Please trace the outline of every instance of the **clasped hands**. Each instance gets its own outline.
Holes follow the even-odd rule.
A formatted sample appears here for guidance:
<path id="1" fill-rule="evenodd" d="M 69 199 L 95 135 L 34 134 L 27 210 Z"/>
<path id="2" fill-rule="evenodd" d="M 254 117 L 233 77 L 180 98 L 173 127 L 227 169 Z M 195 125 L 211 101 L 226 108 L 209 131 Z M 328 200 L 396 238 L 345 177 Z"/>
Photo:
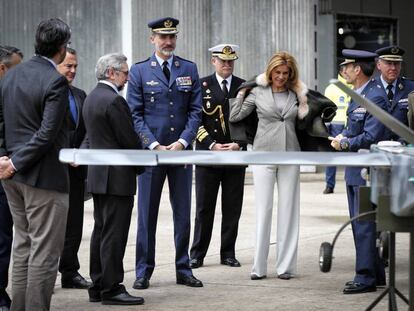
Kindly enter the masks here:
<path id="1" fill-rule="evenodd" d="M 154 150 L 174 151 L 179 151 L 184 149 L 184 145 L 181 142 L 177 141 L 167 146 L 163 145 L 160 144 L 155 147 Z"/>
<path id="2" fill-rule="evenodd" d="M 240 146 L 236 143 L 228 143 L 224 144 L 216 143 L 211 147 L 211 150 L 218 151 L 238 151 L 240 150 Z"/>
<path id="3" fill-rule="evenodd" d="M 329 136 L 328 139 L 331 140 L 331 145 L 334 149 L 338 151 L 342 150 L 340 144 L 341 140 L 345 138 L 342 134 L 339 134 L 335 137 Z"/>
<path id="4" fill-rule="evenodd" d="M 8 179 L 14 175 L 15 171 L 15 170 L 10 160 L 7 156 L 3 156 L 1 157 L 0 158 L 0 179 Z"/>

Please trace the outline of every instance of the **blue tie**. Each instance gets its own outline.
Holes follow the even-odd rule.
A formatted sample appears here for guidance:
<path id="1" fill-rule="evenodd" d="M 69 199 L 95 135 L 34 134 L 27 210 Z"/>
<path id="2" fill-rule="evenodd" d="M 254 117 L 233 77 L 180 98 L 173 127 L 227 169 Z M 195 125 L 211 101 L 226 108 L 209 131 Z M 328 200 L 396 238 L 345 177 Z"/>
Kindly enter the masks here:
<path id="1" fill-rule="evenodd" d="M 69 103 L 71 115 L 72 118 L 75 123 L 77 122 L 77 109 L 75 100 L 71 92 L 69 92 Z"/>

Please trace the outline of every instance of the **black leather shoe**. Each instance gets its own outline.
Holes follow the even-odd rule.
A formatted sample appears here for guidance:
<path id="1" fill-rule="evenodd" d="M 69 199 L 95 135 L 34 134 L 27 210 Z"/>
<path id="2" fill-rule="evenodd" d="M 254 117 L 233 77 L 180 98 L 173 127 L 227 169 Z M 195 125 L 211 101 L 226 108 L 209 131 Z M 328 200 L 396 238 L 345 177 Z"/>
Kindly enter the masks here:
<path id="1" fill-rule="evenodd" d="M 368 286 L 360 283 L 354 282 L 352 284 L 345 287 L 343 291 L 344 294 L 355 294 L 371 292 L 375 292 L 376 290 L 376 286 Z"/>
<path id="2" fill-rule="evenodd" d="M 101 296 L 99 295 L 101 294 L 97 295 L 93 295 L 89 294 L 89 302 L 101 302 L 102 300 Z"/>
<path id="3" fill-rule="evenodd" d="M 136 279 L 133 285 L 133 288 L 136 289 L 146 289 L 148 288 L 150 284 L 149 283 L 149 279 L 145 277 L 141 277 L 141 278 Z"/>
<path id="4" fill-rule="evenodd" d="M 195 258 L 190 260 L 190 267 L 193 269 L 195 269 L 203 266 L 203 259 L 199 259 Z"/>
<path id="5" fill-rule="evenodd" d="M 229 258 L 231 257 L 223 259 L 221 261 L 222 266 L 223 265 L 227 265 L 231 267 L 241 267 L 241 265 L 239 261 L 235 258 Z"/>
<path id="6" fill-rule="evenodd" d="M 191 287 L 203 287 L 203 283 L 199 280 L 193 276 L 189 276 L 181 274 L 177 274 L 176 281 L 177 284 L 180 284 L 185 285 Z"/>
<path id="7" fill-rule="evenodd" d="M 255 274 L 251 274 L 251 280 L 260 280 L 266 278 L 266 275 L 260 276 L 259 276 Z"/>
<path id="8" fill-rule="evenodd" d="M 326 187 L 323 192 L 323 194 L 330 194 L 334 193 L 334 189 L 330 187 Z"/>
<path id="9" fill-rule="evenodd" d="M 386 281 L 384 280 L 377 280 L 376 283 L 376 287 L 382 287 L 386 286 Z M 348 287 L 354 284 L 356 282 L 352 281 L 349 281 L 345 283 L 345 287 Z"/>
<path id="10" fill-rule="evenodd" d="M 144 304 L 144 300 L 142 297 L 138 297 L 130 295 L 128 292 L 124 292 L 117 295 L 107 298 L 102 299 L 102 304 L 105 305 L 140 305 Z"/>
<path id="11" fill-rule="evenodd" d="M 93 283 L 89 282 L 83 277 L 79 274 L 76 275 L 76 276 L 69 278 L 62 276 L 61 283 L 62 288 L 67 288 L 84 289 L 88 289 L 92 284 Z"/>
<path id="12" fill-rule="evenodd" d="M 284 280 L 288 280 L 292 278 L 292 275 L 289 273 L 285 273 L 278 275 L 278 278 Z"/>

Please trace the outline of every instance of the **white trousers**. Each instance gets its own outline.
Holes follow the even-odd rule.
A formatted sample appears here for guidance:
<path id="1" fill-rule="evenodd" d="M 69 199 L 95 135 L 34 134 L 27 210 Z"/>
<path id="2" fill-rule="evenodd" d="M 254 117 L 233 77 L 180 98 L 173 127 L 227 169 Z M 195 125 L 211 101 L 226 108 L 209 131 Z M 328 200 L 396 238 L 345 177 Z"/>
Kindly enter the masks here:
<path id="1" fill-rule="evenodd" d="M 274 192 L 275 180 L 277 183 L 278 196 L 277 217 L 276 271 L 278 275 L 285 273 L 296 274 L 297 262 L 297 253 L 299 233 L 300 187 L 299 176 L 300 166 L 261 165 L 253 166 L 256 212 L 256 242 L 254 262 L 251 273 L 259 276 L 263 276 L 267 274 L 267 260 L 269 252 L 273 205 L 274 199 Z"/>

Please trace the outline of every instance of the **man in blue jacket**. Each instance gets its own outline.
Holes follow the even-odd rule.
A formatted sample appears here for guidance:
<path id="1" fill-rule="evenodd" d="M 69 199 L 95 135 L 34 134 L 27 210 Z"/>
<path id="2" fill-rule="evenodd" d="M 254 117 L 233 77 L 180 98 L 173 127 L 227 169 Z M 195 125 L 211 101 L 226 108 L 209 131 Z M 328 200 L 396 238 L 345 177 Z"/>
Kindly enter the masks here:
<path id="1" fill-rule="evenodd" d="M 408 114 L 408 94 L 414 90 L 414 81 L 405 78 L 400 76 L 401 72 L 401 65 L 403 60 L 403 56 L 405 52 L 400 46 L 389 46 L 377 50 L 376 52 L 378 55 L 377 68 L 381 74 L 376 79 L 383 88 L 387 94 L 388 100 L 388 109 L 389 113 L 404 124 L 408 125 L 407 112 Z M 390 130 L 386 128 L 386 139 L 391 140 L 401 140 L 398 135 L 394 133 Z"/>
<path id="2" fill-rule="evenodd" d="M 383 263 L 379 258 L 376 246 L 376 225 L 374 221 L 362 220 L 352 221 L 352 227 L 356 251 L 356 274 L 353 280 L 346 283 L 343 294 L 355 294 L 376 291 L 376 286 L 385 285 L 385 275 Z M 344 130 L 332 140 L 332 145 L 336 150 L 356 152 L 360 149 L 369 149 L 370 145 L 384 139 L 385 127 L 364 108 L 351 100 L 348 107 L 347 116 L 347 124 Z M 348 83 L 352 84 L 355 91 L 387 111 L 387 100 L 385 92 L 375 79 L 371 79 L 375 66 L 374 60 L 377 54 L 365 51 L 344 49 L 342 53 L 346 60 L 341 65 L 345 66 L 344 76 Z M 349 212 L 351 218 L 359 214 L 359 188 L 367 183 L 361 176 L 361 167 L 346 167 L 345 174 Z"/>
<path id="3" fill-rule="evenodd" d="M 197 133 L 201 120 L 202 100 L 198 73 L 196 65 L 189 61 L 174 55 L 176 44 L 179 20 L 169 17 L 151 21 L 148 25 L 152 32 L 150 39 L 155 48 L 154 54 L 149 58 L 132 66 L 127 94 L 127 99 L 133 117 L 135 129 L 139 136 L 144 147 L 151 150 L 175 151 L 189 149 Z M 174 236 L 176 251 L 176 283 L 194 287 L 203 287 L 202 282 L 194 277 L 190 268 L 188 251 L 190 232 L 190 219 L 192 176 L 192 166 L 169 166 L 147 167 L 142 175 L 138 179 L 138 228 L 136 252 L 136 280 L 132 286 L 136 289 L 147 289 L 155 266 L 155 247 L 157 218 L 163 185 L 167 177 L 168 181 L 174 224 Z"/>

